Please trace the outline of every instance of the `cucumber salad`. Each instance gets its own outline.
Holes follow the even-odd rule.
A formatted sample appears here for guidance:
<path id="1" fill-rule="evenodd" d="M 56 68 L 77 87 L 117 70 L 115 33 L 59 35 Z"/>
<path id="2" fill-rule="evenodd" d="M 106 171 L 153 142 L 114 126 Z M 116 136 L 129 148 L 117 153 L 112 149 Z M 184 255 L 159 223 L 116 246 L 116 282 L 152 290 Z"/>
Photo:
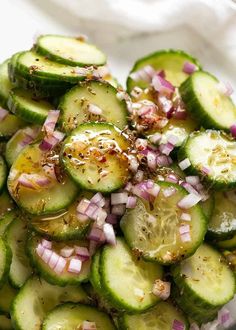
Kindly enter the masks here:
<path id="1" fill-rule="evenodd" d="M 140 59 L 135 63 L 128 76 L 126 90 L 121 86 L 108 68 L 106 54 L 83 38 L 54 35 L 41 35 L 30 50 L 18 52 L 0 65 L 0 304 L 0 330 L 204 330 L 229 328 L 234 321 L 226 305 L 234 298 L 236 287 L 236 108 L 231 98 L 233 90 L 230 84 L 221 81 L 206 71 L 194 57 L 180 50 L 166 50 L 158 51 Z"/>

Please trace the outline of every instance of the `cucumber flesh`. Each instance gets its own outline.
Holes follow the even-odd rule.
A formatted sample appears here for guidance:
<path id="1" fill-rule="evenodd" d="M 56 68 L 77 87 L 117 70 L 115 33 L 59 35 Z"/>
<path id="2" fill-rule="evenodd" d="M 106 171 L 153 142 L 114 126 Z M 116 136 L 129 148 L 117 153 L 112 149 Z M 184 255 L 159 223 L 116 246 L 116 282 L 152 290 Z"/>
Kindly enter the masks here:
<path id="1" fill-rule="evenodd" d="M 3 239 L 4 238 L 0 238 L 0 287 L 3 286 L 7 278 L 9 271 L 12 257 L 11 252 Z"/>
<path id="2" fill-rule="evenodd" d="M 163 273 L 162 267 L 160 265 L 153 263 L 149 263 L 142 260 L 138 260 L 126 244 L 123 239 L 119 238 L 115 247 L 105 246 L 101 254 L 100 265 L 101 282 L 105 297 L 110 300 L 113 305 L 119 309 L 126 310 L 130 312 L 141 312 L 156 304 L 160 299 L 152 293 L 152 290 L 155 280 L 162 277 Z"/>
<path id="3" fill-rule="evenodd" d="M 18 213 L 14 210 L 7 212 L 2 216 L 1 215 L 0 222 L 0 236 L 4 236 L 2 235 L 4 234 L 6 229 L 11 222 L 18 217 Z"/>
<path id="4" fill-rule="evenodd" d="M 12 84 L 9 79 L 8 74 L 8 67 L 9 59 L 7 59 L 1 64 L 0 65 L 0 99 L 3 103 L 4 107 L 6 105 L 10 90 L 13 88 Z"/>
<path id="5" fill-rule="evenodd" d="M 22 286 L 32 273 L 32 269 L 30 266 L 29 260 L 25 252 L 26 245 L 26 241 L 28 233 L 27 227 L 25 222 L 19 217 L 12 221 L 8 227 L 5 234 L 6 240 L 8 245 L 11 250 L 12 254 L 12 262 L 10 267 L 9 278 L 10 283 L 16 288 L 20 288 Z"/>
<path id="6" fill-rule="evenodd" d="M 79 125 L 85 122 L 92 121 L 106 121 L 112 123 L 122 130 L 127 124 L 127 119 L 128 113 L 126 103 L 124 100 L 119 100 L 116 95 L 118 90 L 105 81 L 90 81 L 81 83 L 79 86 L 76 86 L 64 95 L 59 105 L 59 109 L 61 110 L 61 124 L 65 132 L 69 133 Z M 90 104 L 95 105 L 101 109 L 102 111 L 101 115 L 96 115 L 89 112 L 88 108 Z"/>
<path id="7" fill-rule="evenodd" d="M 204 214 L 208 222 L 209 222 L 212 217 L 214 209 L 215 203 L 214 195 L 212 193 L 207 200 L 203 201 L 201 201 L 201 207 Z"/>
<path id="8" fill-rule="evenodd" d="M 16 291 L 12 286 L 11 287 L 8 281 L 6 281 L 3 286 L 0 290 L 0 312 L 4 313 L 5 314 L 9 314 L 10 312 L 10 308 L 13 300 L 17 293 L 17 289 Z M 1 328 L 1 322 L 0 324 L 0 330 Z"/>
<path id="9" fill-rule="evenodd" d="M 78 38 L 66 37 L 58 35 L 42 35 L 37 39 L 35 47 L 37 53 L 45 55 L 52 60 L 56 62 L 70 65 L 75 66 L 79 66 L 102 65 L 106 63 L 106 58 L 105 54 L 93 45 L 87 43 L 83 41 Z"/>
<path id="10" fill-rule="evenodd" d="M 50 153 L 46 153 L 40 150 L 38 143 L 26 146 L 12 165 L 8 179 L 8 188 L 11 195 L 18 205 L 31 214 L 44 214 L 53 213 L 61 210 L 68 206 L 75 198 L 78 192 L 78 189 L 74 183 L 63 173 L 61 173 L 62 177 L 59 181 L 52 177 L 48 177 L 50 183 L 44 186 L 40 187 L 37 186 L 35 190 L 18 184 L 18 178 L 22 173 L 39 174 L 45 177 L 47 175 L 43 169 L 44 164 L 49 164 L 55 165 L 55 160 L 49 160 L 50 156 Z M 57 157 L 55 153 L 54 158 Z"/>
<path id="11" fill-rule="evenodd" d="M 10 317 L 5 315 L 0 315 L 0 329 L 3 330 L 11 330 L 13 329 Z"/>
<path id="12" fill-rule="evenodd" d="M 5 161 L 1 155 L 0 158 L 0 192 L 2 191 L 5 185 L 5 184 L 7 177 L 7 167 Z"/>
<path id="13" fill-rule="evenodd" d="M 158 262 L 162 264 L 169 264 L 174 263 L 193 254 L 202 242 L 206 231 L 206 220 L 199 205 L 196 205 L 187 211 L 191 216 L 191 222 L 182 221 L 180 218 L 183 211 L 176 205 L 182 198 L 188 194 L 183 188 L 178 185 L 172 184 L 165 182 L 157 182 L 161 189 L 158 195 L 151 206 L 149 202 L 139 199 L 135 208 L 126 211 L 125 215 L 121 218 L 120 226 L 129 245 L 132 249 L 137 249 L 145 259 Z M 186 224 L 190 226 L 190 231 L 191 241 L 183 242 L 179 231 L 181 226 Z M 173 187 L 177 191 L 171 196 L 166 198 L 163 193 L 164 189 Z M 150 222 L 150 216 L 154 220 Z"/>
<path id="14" fill-rule="evenodd" d="M 130 146 L 130 144 L 126 136 L 117 128 L 111 124 L 107 123 L 100 123 L 96 122 L 83 124 L 73 131 L 71 135 L 65 140 L 61 152 L 62 161 L 68 173 L 75 182 L 81 187 L 86 190 L 91 190 L 103 192 L 111 192 L 123 186 L 128 179 L 129 175 L 128 164 L 128 159 L 126 155 Z"/>
<path id="15" fill-rule="evenodd" d="M 53 285 L 49 284 L 42 279 L 35 276 L 28 279 L 28 280 L 19 292 L 13 302 L 11 314 L 13 323 L 15 328 L 21 330 L 41 330 L 42 324 L 44 319 L 48 312 L 55 308 L 59 304 L 65 302 L 88 302 L 88 298 L 82 288 L 78 286 L 72 286 L 60 287 Z"/>
<path id="16" fill-rule="evenodd" d="M 219 248 L 222 249 L 230 250 L 234 250 L 236 247 L 236 235 L 233 236 L 233 237 L 226 240 L 218 241 L 213 243 Z"/>
<path id="17" fill-rule="evenodd" d="M 13 201 L 9 195 L 7 191 L 8 190 L 3 190 L 3 191 L 0 195 L 0 218 L 1 218 L 6 214 L 11 211 L 15 208 L 15 205 Z"/>
<path id="18" fill-rule="evenodd" d="M 80 304 L 67 303 L 59 306 L 49 313 L 45 319 L 43 323 L 42 330 L 46 330 L 61 329 L 65 330 L 80 329 L 84 321 L 93 322 L 96 324 L 96 330 L 115 330 L 115 327 L 110 319 L 108 315 L 100 311 L 93 307 Z"/>
<path id="19" fill-rule="evenodd" d="M 17 117 L 9 112 L 9 113 L 4 119 L 0 121 L 0 140 L 4 140 L 3 141 L 7 140 L 21 128 L 25 126 L 26 124 L 23 120 Z"/>

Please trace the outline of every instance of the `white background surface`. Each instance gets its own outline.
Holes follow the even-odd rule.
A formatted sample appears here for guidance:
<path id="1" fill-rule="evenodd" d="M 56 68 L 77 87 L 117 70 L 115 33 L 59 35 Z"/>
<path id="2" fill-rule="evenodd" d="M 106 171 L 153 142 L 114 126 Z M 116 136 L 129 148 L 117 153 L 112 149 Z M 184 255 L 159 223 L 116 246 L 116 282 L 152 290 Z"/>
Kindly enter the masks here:
<path id="1" fill-rule="evenodd" d="M 110 65 L 114 74 L 123 84 L 130 68 L 135 59 L 157 49 L 166 48 L 177 48 L 186 50 L 196 56 L 206 69 L 224 79 L 232 82 L 236 89 L 236 4 L 230 0 L 1 0 L 0 33 L 0 61 L 9 57 L 15 52 L 31 48 L 36 35 L 43 33 L 52 33 L 76 35 L 83 33 L 89 36 L 90 40 L 101 46 L 108 55 Z"/>

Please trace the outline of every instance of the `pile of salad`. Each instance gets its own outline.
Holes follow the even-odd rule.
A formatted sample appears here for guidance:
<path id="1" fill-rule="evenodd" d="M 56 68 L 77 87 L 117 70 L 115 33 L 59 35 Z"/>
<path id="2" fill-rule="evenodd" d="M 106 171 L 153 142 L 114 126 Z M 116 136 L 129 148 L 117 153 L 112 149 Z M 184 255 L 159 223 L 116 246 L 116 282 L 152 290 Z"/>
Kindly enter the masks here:
<path id="1" fill-rule="evenodd" d="M 18 52 L 0 65 L 0 137 L 1 141 L 0 178 L 0 330 L 189 330 L 227 328 L 233 321 L 226 304 L 235 296 L 236 282 L 236 108 L 230 96 L 233 92 L 231 85 L 220 81 L 202 68 L 197 60 L 183 51 L 175 50 L 158 51 L 138 60 L 129 73 L 126 91 L 114 78 L 107 67 L 105 54 L 82 37 L 75 38 L 56 35 L 41 35 L 30 50 Z"/>

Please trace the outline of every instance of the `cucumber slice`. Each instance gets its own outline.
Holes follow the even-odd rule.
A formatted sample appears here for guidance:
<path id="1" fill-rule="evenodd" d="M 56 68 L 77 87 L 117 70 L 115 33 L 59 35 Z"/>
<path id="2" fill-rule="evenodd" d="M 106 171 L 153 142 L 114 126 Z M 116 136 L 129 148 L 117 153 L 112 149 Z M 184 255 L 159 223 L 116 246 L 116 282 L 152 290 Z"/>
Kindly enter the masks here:
<path id="1" fill-rule="evenodd" d="M 20 88 L 13 88 L 10 92 L 7 104 L 10 111 L 15 114 L 19 117 L 28 122 L 35 124 L 43 124 L 47 117 L 49 109 L 50 110 L 54 108 L 48 101 L 36 99 L 34 94 L 32 92 L 26 91 Z"/>
<path id="2" fill-rule="evenodd" d="M 100 311 L 93 307 L 85 305 L 79 304 L 66 303 L 57 307 L 52 311 L 48 314 L 43 323 L 42 330 L 46 330 L 61 329 L 65 330 L 80 329 L 83 323 L 83 321 L 94 322 L 97 330 L 115 330 L 115 327 L 113 323 L 110 319 L 108 315 Z"/>
<path id="3" fill-rule="evenodd" d="M 7 172 L 7 167 L 5 161 L 1 155 L 0 158 L 0 193 L 1 193 L 5 185 L 5 183 L 7 178 L 8 170 Z"/>
<path id="4" fill-rule="evenodd" d="M 4 119 L 0 121 L 0 141 L 4 141 L 7 140 L 21 128 L 25 126 L 26 124 L 23 120 L 17 117 L 9 112 L 9 113 Z"/>
<path id="5" fill-rule="evenodd" d="M 9 79 L 8 74 L 8 68 L 9 58 L 2 63 L 0 65 L 0 101 L 2 101 L 4 107 L 5 106 L 6 106 L 9 93 L 13 86 Z"/>
<path id="6" fill-rule="evenodd" d="M 15 205 L 13 201 L 9 195 L 7 190 L 3 190 L 3 191 L 0 195 L 0 219 L 6 214 L 11 211 L 15 208 Z"/>
<path id="7" fill-rule="evenodd" d="M 0 235 L 1 237 L 4 233 L 6 229 L 11 222 L 18 217 L 18 213 L 14 210 L 12 211 L 6 212 L 0 219 Z"/>
<path id="8" fill-rule="evenodd" d="M 119 319 L 120 330 L 132 330 L 136 329 L 141 330 L 167 330 L 174 329 L 173 324 L 175 320 L 182 322 L 185 330 L 189 329 L 189 324 L 187 318 L 183 314 L 183 313 L 176 309 L 173 305 L 168 302 L 160 302 L 153 308 L 143 313 L 135 315 L 123 314 Z"/>
<path id="9" fill-rule="evenodd" d="M 105 81 L 86 81 L 73 88 L 67 93 L 63 97 L 59 105 L 59 109 L 61 110 L 61 124 L 65 132 L 69 133 L 79 125 L 91 121 L 106 121 L 112 123 L 122 130 L 127 124 L 127 118 L 128 114 L 127 107 L 125 100 L 119 100 L 116 95 L 118 90 Z M 102 110 L 102 115 L 95 115 L 89 112 L 88 108 L 90 104 L 95 105 Z"/>
<path id="10" fill-rule="evenodd" d="M 141 312 L 155 305 L 161 299 L 153 294 L 152 295 L 152 290 L 155 280 L 162 277 L 163 273 L 162 267 L 158 264 L 145 262 L 136 258 L 126 244 L 123 239 L 119 238 L 118 237 L 116 247 L 105 246 L 101 253 L 100 266 L 101 282 L 105 297 L 116 307 L 119 309 L 126 310 L 130 312 Z"/>
<path id="11" fill-rule="evenodd" d="M 16 291 L 12 286 L 11 287 L 8 281 L 6 281 L 3 286 L 0 290 L 0 312 L 5 314 L 9 314 L 10 313 L 10 309 L 12 302 L 15 297 L 17 293 L 17 289 Z M 1 328 L 1 322 L 0 324 L 0 330 Z"/>
<path id="12" fill-rule="evenodd" d="M 49 156 L 54 156 L 54 160 L 57 156 L 56 154 L 46 153 L 39 149 L 39 143 L 26 146 L 12 165 L 8 179 L 8 188 L 11 195 L 18 205 L 30 213 L 39 215 L 42 214 L 46 214 L 56 212 L 65 208 L 74 200 L 78 192 L 78 189 L 74 183 L 63 173 L 60 182 L 53 178 L 49 178 L 50 182 L 48 185 L 34 189 L 28 188 L 18 184 L 18 178 L 22 173 L 39 174 L 45 176 L 45 172 L 43 169 L 43 165 L 53 161 Z"/>
<path id="13" fill-rule="evenodd" d="M 90 277 L 90 281 L 94 289 L 99 293 L 105 294 L 102 287 L 100 274 L 99 270 L 101 257 L 101 250 L 99 250 L 93 255 L 92 259 Z"/>
<path id="14" fill-rule="evenodd" d="M 12 254 L 12 262 L 10 268 L 9 276 L 9 280 L 12 286 L 16 288 L 20 288 L 22 286 L 32 273 L 32 269 L 30 266 L 30 264 L 25 252 L 26 242 L 28 232 L 26 224 L 19 216 L 18 218 L 13 220 L 8 227 L 5 234 L 6 240 L 8 245 L 11 250 Z"/>
<path id="15" fill-rule="evenodd" d="M 11 330 L 13 329 L 10 317 L 5 315 L 0 315 L 0 330 Z"/>
<path id="16" fill-rule="evenodd" d="M 236 236 L 235 234 L 232 238 L 225 240 L 214 242 L 214 246 L 215 245 L 219 248 L 223 250 L 223 249 L 230 250 L 234 250 L 236 247 Z"/>
<path id="17" fill-rule="evenodd" d="M 219 308 L 228 302 L 233 298 L 235 290 L 235 279 L 233 273 L 226 264 L 223 259 L 223 257 L 217 250 L 206 244 L 202 244 L 193 256 L 172 267 L 172 273 L 175 283 L 183 294 L 194 302 L 197 307 L 202 308 L 210 309 L 218 307 Z"/>
<path id="18" fill-rule="evenodd" d="M 183 259 L 193 254 L 202 242 L 206 231 L 206 220 L 199 205 L 196 205 L 187 211 L 191 216 L 191 222 L 185 222 L 180 219 L 182 212 L 177 204 L 182 198 L 188 194 L 183 188 L 178 185 L 165 182 L 157 182 L 161 189 L 152 206 L 146 201 L 139 199 L 134 209 L 129 209 L 121 219 L 120 226 L 129 245 L 132 249 L 138 250 L 144 259 L 157 262 L 163 264 L 171 264 Z M 191 241 L 183 242 L 179 231 L 181 226 L 186 224 L 190 226 L 190 231 Z M 176 193 L 167 198 L 163 195 L 163 190 L 170 187 L 176 188 Z M 150 220 L 150 215 L 152 220 Z"/>
<path id="19" fill-rule="evenodd" d="M 5 243 L 3 239 L 4 238 L 0 238 L 0 287 L 2 287 L 6 281 L 9 271 L 12 257 L 11 252 L 7 245 Z"/>
<path id="20" fill-rule="evenodd" d="M 107 123 L 87 123 L 81 125 L 76 129 L 72 133 L 65 141 L 61 151 L 61 159 L 68 173 L 75 182 L 85 190 L 91 190 L 103 192 L 111 192 L 123 186 L 128 179 L 129 175 L 128 166 L 128 159 L 126 155 L 130 147 L 128 139 L 120 130 L 111 124 Z"/>
<path id="21" fill-rule="evenodd" d="M 44 55 L 51 60 L 56 62 L 73 66 L 88 66 L 95 65 L 97 66 L 106 64 L 106 58 L 105 54 L 96 47 L 83 41 L 79 40 L 79 38 L 68 37 L 57 35 L 42 35 L 37 39 L 35 47 L 36 52 L 42 55 Z"/>
<path id="22" fill-rule="evenodd" d="M 212 217 L 214 209 L 215 203 L 214 195 L 210 195 L 208 199 L 204 201 L 201 201 L 201 207 L 204 214 L 208 222 L 209 222 Z"/>
<path id="23" fill-rule="evenodd" d="M 21 289 L 16 297 L 13 302 L 11 314 L 14 327 L 14 329 L 21 330 L 41 330 L 42 323 L 47 313 L 57 306 L 58 304 L 66 302 L 88 302 L 88 298 L 82 288 L 78 286 L 73 286 L 59 287 L 54 285 L 50 285 L 42 279 L 34 276 L 29 279 Z"/>
<path id="24" fill-rule="evenodd" d="M 28 131 L 32 129 L 35 132 L 41 128 L 34 126 L 30 127 L 26 127 L 17 131 L 6 144 L 5 156 L 8 166 L 11 167 L 13 163 L 19 154 L 24 148 L 27 145 L 33 142 L 35 142 L 35 139 L 30 142 L 30 138 L 28 143 Z M 36 139 L 40 133 L 39 131 L 38 134 L 35 138 Z"/>
<path id="25" fill-rule="evenodd" d="M 161 50 L 150 54 L 140 59 L 136 62 L 130 72 L 135 72 L 148 65 L 152 66 L 156 71 L 163 70 L 165 71 L 166 79 L 171 82 L 175 86 L 179 86 L 182 82 L 188 78 L 188 74 L 183 72 L 183 67 L 185 62 L 190 62 L 196 65 L 200 70 L 200 66 L 197 60 L 190 55 L 180 50 Z M 134 87 L 137 86 L 144 89 L 144 88 L 148 87 L 148 83 L 144 81 L 140 81 L 136 82 L 130 77 L 128 77 L 127 82 L 127 89 L 130 93 Z"/>
<path id="26" fill-rule="evenodd" d="M 80 239 L 84 237 L 88 231 L 90 227 L 91 221 L 90 219 L 81 221 L 76 210 L 76 208 L 81 199 L 89 197 L 91 198 L 90 194 L 86 193 L 80 193 L 79 198 L 66 209 L 62 211 L 55 214 L 42 216 L 30 217 L 29 221 L 30 225 L 36 232 L 49 238 L 56 241 L 71 240 L 76 239 Z"/>
<path id="27" fill-rule="evenodd" d="M 208 224 L 208 230 L 207 234 L 210 239 L 223 240 L 232 237 L 236 232 L 236 207 L 235 203 L 228 198 L 226 194 L 220 192 L 214 193 L 215 202 L 215 206 L 213 212 L 212 218 Z"/>
<path id="28" fill-rule="evenodd" d="M 236 186 L 236 142 L 228 135 L 221 131 L 211 130 L 201 131 L 192 133 L 179 151 L 179 159 L 180 161 L 186 158 L 190 160 L 191 166 L 185 170 L 188 173 L 196 174 L 204 178 L 206 182 L 207 182 L 216 189 L 224 189 Z"/>
<path id="29" fill-rule="evenodd" d="M 78 274 L 74 273 L 70 273 L 66 270 L 69 264 L 69 257 L 68 259 L 66 267 L 64 271 L 59 275 L 44 262 L 38 255 L 36 251 L 37 245 L 42 242 L 42 237 L 36 235 L 32 235 L 29 239 L 27 243 L 27 251 L 32 264 L 37 270 L 40 274 L 47 282 L 61 286 L 69 285 L 69 284 L 73 285 L 77 285 L 82 282 L 88 281 L 89 274 L 90 270 L 90 260 L 83 262 L 81 272 Z M 66 246 L 74 247 L 74 245 L 81 246 L 87 246 L 86 242 L 76 241 L 70 242 L 52 242 L 52 250 L 58 254 L 60 254 L 60 250 Z"/>
<path id="30" fill-rule="evenodd" d="M 198 71 L 194 73 L 180 86 L 179 90 L 182 98 L 185 103 L 187 109 L 195 119 L 198 122 L 205 128 L 211 128 L 222 129 L 228 131 L 232 125 L 236 122 L 236 111 L 235 106 L 232 101 L 230 97 L 223 94 L 219 91 L 219 81 L 215 77 L 210 74 L 202 71 Z"/>

